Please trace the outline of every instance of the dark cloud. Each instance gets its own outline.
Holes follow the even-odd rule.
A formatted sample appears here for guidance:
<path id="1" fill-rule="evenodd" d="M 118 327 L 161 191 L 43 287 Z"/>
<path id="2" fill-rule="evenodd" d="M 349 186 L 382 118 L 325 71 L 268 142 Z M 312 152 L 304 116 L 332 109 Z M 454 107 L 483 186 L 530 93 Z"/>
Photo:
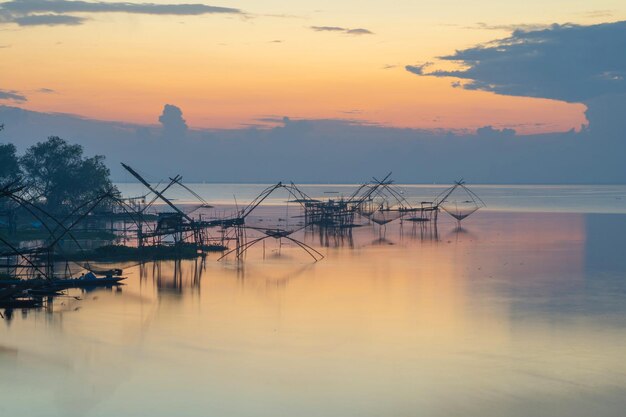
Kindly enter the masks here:
<path id="1" fill-rule="evenodd" d="M 404 68 L 408 71 L 417 75 L 429 75 L 424 73 L 425 68 L 429 67 L 430 66 L 434 64 L 431 62 L 426 62 L 426 63 L 414 65 L 408 65 Z"/>
<path id="2" fill-rule="evenodd" d="M 23 102 L 27 101 L 27 98 L 23 95 L 16 91 L 12 90 L 1 90 L 0 88 L 0 100 L 9 100 L 17 102 Z"/>
<path id="3" fill-rule="evenodd" d="M 374 34 L 373 32 L 367 29 L 363 28 L 349 28 L 334 26 L 311 26 L 310 29 L 319 32 L 339 32 L 350 35 L 363 35 Z"/>
<path id="4" fill-rule="evenodd" d="M 424 71 L 424 66 L 407 66 L 406 70 L 421 76 L 452 77 L 470 80 L 462 86 L 467 89 L 490 91 L 506 95 L 548 98 L 571 102 L 581 102 L 610 93 L 626 93 L 626 21 L 589 26 L 571 25 L 554 25 L 547 29 L 535 31 L 516 31 L 509 37 L 455 52 L 439 59 L 458 62 L 463 65 L 464 69 L 448 71 L 444 70 Z"/>
<path id="5" fill-rule="evenodd" d="M 372 167 L 385 172 L 393 170 L 395 180 L 407 182 L 441 182 L 463 177 L 477 183 L 570 183 L 625 184 L 626 180 L 623 157 L 626 152 L 626 143 L 623 139 L 624 128 L 594 133 L 590 131 L 544 134 L 528 136 L 512 135 L 511 126 L 491 123 L 492 127 L 481 130 L 479 135 L 469 131 L 425 130 L 377 126 L 356 120 L 307 120 L 268 115 L 265 121 L 238 129 L 191 129 L 163 140 L 164 128 L 100 121 L 64 114 L 41 113 L 0 105 L 0 119 L 6 123 L 4 137 L 9 138 L 22 150 L 37 141 L 50 135 L 56 135 L 80 142 L 89 154 L 105 154 L 115 180 L 128 179 L 118 162 L 122 160 L 133 160 L 138 170 L 148 172 L 162 172 L 165 160 L 171 172 L 178 173 L 189 181 L 244 182 L 275 182 L 287 176 L 295 182 L 325 182 L 329 183 L 359 181 L 372 175 Z M 598 103 L 594 110 L 602 117 L 608 109 L 621 105 L 620 97 Z M 173 127 L 184 128 L 181 114 L 176 111 Z"/>
<path id="6" fill-rule="evenodd" d="M 28 15 L 16 17 L 13 17 L 12 22 L 17 24 L 20 26 L 72 26 L 79 25 L 85 22 L 88 19 L 75 16 L 59 14 L 34 14 L 32 15 Z"/>
<path id="7" fill-rule="evenodd" d="M 176 139 L 185 136 L 188 129 L 186 122 L 183 117 L 181 109 L 174 105 L 166 104 L 163 109 L 163 111 L 159 118 L 159 122 L 163 125 L 163 136 L 172 139 Z"/>
<path id="8" fill-rule="evenodd" d="M 13 0 L 1 4 L 3 9 L 10 12 L 22 14 L 39 13 L 113 13 L 117 12 L 122 13 L 150 14 L 165 15 L 197 15 L 218 13 L 237 14 L 243 13 L 239 9 L 213 6 L 202 4 L 166 4 L 144 3 L 112 2 L 95 2 L 60 0 Z"/>
<path id="9" fill-rule="evenodd" d="M 64 25 L 79 25 L 85 22 L 88 18 L 72 15 L 76 13 L 86 14 L 105 13 L 122 13 L 160 15 L 171 15 L 188 16 L 210 14 L 244 14 L 240 9 L 214 6 L 203 4 L 166 4 L 144 3 L 112 2 L 94 2 L 63 0 L 13 0 L 0 4 L 0 23 L 13 23 L 22 26 L 30 26 L 45 25 L 49 26 Z"/>
<path id="10" fill-rule="evenodd" d="M 39 93 L 50 94 L 58 93 L 55 90 L 47 88 L 40 88 L 36 91 Z"/>

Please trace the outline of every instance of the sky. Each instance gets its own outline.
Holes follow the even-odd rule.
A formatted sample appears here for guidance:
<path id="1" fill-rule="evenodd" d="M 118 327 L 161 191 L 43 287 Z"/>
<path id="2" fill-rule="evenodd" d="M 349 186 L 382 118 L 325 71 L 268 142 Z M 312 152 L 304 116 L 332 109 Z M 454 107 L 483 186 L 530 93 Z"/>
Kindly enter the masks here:
<path id="1" fill-rule="evenodd" d="M 285 116 L 294 119 L 339 119 L 386 127 L 470 131 L 486 126 L 514 129 L 519 135 L 578 130 L 588 122 L 585 112 L 597 94 L 563 94 L 546 91 L 546 84 L 536 83 L 531 88 L 504 88 L 505 82 L 495 85 L 488 70 L 498 66 L 481 55 L 479 66 L 471 48 L 509 37 L 515 30 L 528 32 L 554 29 L 552 24 L 585 26 L 626 20 L 626 3 L 622 0 L 575 0 L 477 1 L 363 0 L 276 1 L 226 0 L 211 2 L 155 0 L 152 4 L 55 0 L 14 0 L 0 3 L 0 104 L 41 112 L 68 113 L 94 119 L 158 125 L 158 116 L 166 102 L 182 108 L 186 122 L 192 128 L 234 129 L 257 125 L 274 125 Z M 571 31 L 552 30 L 550 34 L 570 36 Z M 608 77 L 621 77 L 621 72 L 602 71 Z"/>

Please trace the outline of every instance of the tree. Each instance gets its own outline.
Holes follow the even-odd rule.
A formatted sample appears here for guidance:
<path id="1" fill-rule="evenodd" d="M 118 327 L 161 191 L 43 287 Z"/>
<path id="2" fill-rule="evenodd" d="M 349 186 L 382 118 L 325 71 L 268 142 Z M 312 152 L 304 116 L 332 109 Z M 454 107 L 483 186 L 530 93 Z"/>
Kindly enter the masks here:
<path id="1" fill-rule="evenodd" d="M 16 180 L 19 176 L 20 170 L 18 159 L 15 146 L 12 144 L 0 144 L 0 186 L 4 185 Z M 2 131 L 5 125 L 0 124 L 0 131 Z"/>
<path id="2" fill-rule="evenodd" d="M 0 144 L 0 186 L 16 180 L 19 176 L 20 170 L 18 159 L 15 146 L 12 144 Z"/>
<path id="3" fill-rule="evenodd" d="M 37 194 L 36 198 L 44 204 L 48 210 L 54 213 L 66 213 L 86 202 L 94 199 L 106 191 L 117 191 L 110 181 L 110 172 L 104 163 L 104 157 L 99 155 L 89 158 L 83 157 L 83 148 L 79 145 L 71 145 L 59 137 L 51 136 L 47 141 L 38 143 L 30 147 L 20 159 L 26 182 Z"/>

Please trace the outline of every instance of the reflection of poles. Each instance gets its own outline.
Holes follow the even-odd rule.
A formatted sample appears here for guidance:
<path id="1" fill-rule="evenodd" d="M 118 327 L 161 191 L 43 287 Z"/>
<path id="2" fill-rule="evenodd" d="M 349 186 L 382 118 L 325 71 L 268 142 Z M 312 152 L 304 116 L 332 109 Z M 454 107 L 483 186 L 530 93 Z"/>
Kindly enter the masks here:
<path id="1" fill-rule="evenodd" d="M 378 226 L 379 230 L 379 239 L 383 239 L 386 238 L 386 223 L 385 223 Z"/>
<path id="2" fill-rule="evenodd" d="M 318 259 L 311 252 L 311 251 L 321 257 L 319 260 L 324 259 L 324 255 L 321 254 L 321 253 L 310 246 L 302 242 L 296 240 L 288 236 L 285 237 L 285 238 L 295 243 L 308 253 L 317 263 Z"/>
<path id="3" fill-rule="evenodd" d="M 194 264 L 194 275 L 192 285 L 193 287 L 197 287 L 199 288 L 201 280 L 202 274 L 204 272 L 206 265 L 206 256 L 202 255 L 199 260 L 195 257 Z"/>
<path id="4" fill-rule="evenodd" d="M 237 258 L 240 258 L 249 248 L 258 243 L 264 241 L 269 238 L 275 236 L 263 236 L 247 242 L 240 247 L 231 250 L 222 255 L 218 260 L 219 261 L 226 257 L 230 254 L 234 252 L 238 252 Z M 288 236 L 281 236 L 280 240 L 284 238 L 296 244 L 308 253 L 316 262 L 324 258 L 324 256 L 318 251 L 302 242 L 296 240 Z M 318 255 L 320 258 L 319 260 L 314 254 L 314 253 Z"/>
<path id="5" fill-rule="evenodd" d="M 247 249 L 253 245 L 270 237 L 271 236 L 265 236 L 246 242 L 244 244 L 240 245 L 239 244 L 233 249 L 227 252 L 221 256 L 218 260 L 219 261 L 231 254 L 231 253 L 236 252 L 236 258 L 239 259 Z"/>
<path id="6" fill-rule="evenodd" d="M 178 258 L 174 261 L 174 288 L 180 291 L 182 290 L 182 267 L 181 260 L 182 259 Z"/>
<path id="7" fill-rule="evenodd" d="M 348 247 L 354 248 L 352 228 L 348 227 L 340 229 L 318 226 L 315 228 L 307 228 L 311 232 L 305 233 L 305 241 L 308 235 L 314 239 L 316 232 L 319 236 L 319 245 L 322 247 L 344 247 L 347 242 Z"/>

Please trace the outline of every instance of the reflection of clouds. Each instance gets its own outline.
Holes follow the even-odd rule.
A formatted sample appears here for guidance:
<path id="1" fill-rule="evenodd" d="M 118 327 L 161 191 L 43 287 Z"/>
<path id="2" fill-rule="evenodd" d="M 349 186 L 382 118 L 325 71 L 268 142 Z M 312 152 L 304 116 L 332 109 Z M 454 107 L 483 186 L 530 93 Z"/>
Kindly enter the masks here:
<path id="1" fill-rule="evenodd" d="M 45 327 L 39 314 L 16 319 L 9 328 L 0 328 L 1 345 L 18 350 L 18 355 L 0 353 L 3 395 L 13 399 L 27 394 L 32 401 L 3 404 L 9 415 L 177 415 L 183 408 L 188 415 L 256 415 L 341 416 L 419 414 L 438 417 L 457 415 L 497 417 L 619 415 L 625 405 L 626 369 L 622 350 L 626 337 L 623 331 L 624 284 L 616 278 L 626 270 L 613 270 L 612 280 L 593 279 L 595 261 L 588 263 L 604 246 L 619 243 L 622 229 L 614 225 L 623 217 L 595 219 L 576 214 L 481 212 L 471 217 L 466 226 L 475 236 L 461 233 L 457 242 L 433 244 L 416 239 L 404 239 L 407 229 L 392 221 L 386 235 L 398 244 L 391 246 L 366 246 L 378 233 L 368 226 L 354 229 L 355 248 L 334 247 L 322 263 L 303 263 L 294 247 L 282 247 L 284 257 L 264 260 L 255 256 L 243 262 L 215 262 L 216 256 L 208 256 L 197 290 L 189 290 L 194 280 L 194 261 L 161 262 L 161 279 L 170 281 L 178 269 L 183 290 L 175 295 L 160 291 L 151 265 L 131 268 L 123 294 L 100 292 L 97 300 L 83 300 L 81 311 L 62 314 L 62 325 Z M 450 221 L 439 223 L 440 233 L 447 238 L 457 225 Z M 602 243 L 597 240 L 612 226 L 617 230 Z M 597 305 L 612 306 L 611 314 L 598 314 Z M 589 245 L 596 246 L 597 253 L 589 255 Z M 610 259 L 619 255 L 617 251 L 608 251 Z"/>
<path id="2" fill-rule="evenodd" d="M 16 406 L 14 415 L 40 415 L 43 409 L 47 416 L 82 416 L 94 411 L 103 403 L 110 401 L 118 387 L 132 376 L 132 364 L 141 350 L 142 336 L 150 324 L 151 317 L 156 311 L 154 299 L 138 293 L 126 291 L 122 294 L 104 290 L 93 292 L 79 302 L 71 303 L 81 307 L 79 311 L 68 310 L 62 306 L 50 313 L 33 311 L 25 318 L 15 322 L 10 334 L 4 336 L 19 352 L 13 367 L 14 383 L 19 380 L 18 388 L 25 387 L 35 400 L 8 405 L 9 413 Z M 0 371 L 4 378 L 10 376 L 4 362 L 0 361 Z M 41 327 L 42 321 L 47 325 Z"/>

